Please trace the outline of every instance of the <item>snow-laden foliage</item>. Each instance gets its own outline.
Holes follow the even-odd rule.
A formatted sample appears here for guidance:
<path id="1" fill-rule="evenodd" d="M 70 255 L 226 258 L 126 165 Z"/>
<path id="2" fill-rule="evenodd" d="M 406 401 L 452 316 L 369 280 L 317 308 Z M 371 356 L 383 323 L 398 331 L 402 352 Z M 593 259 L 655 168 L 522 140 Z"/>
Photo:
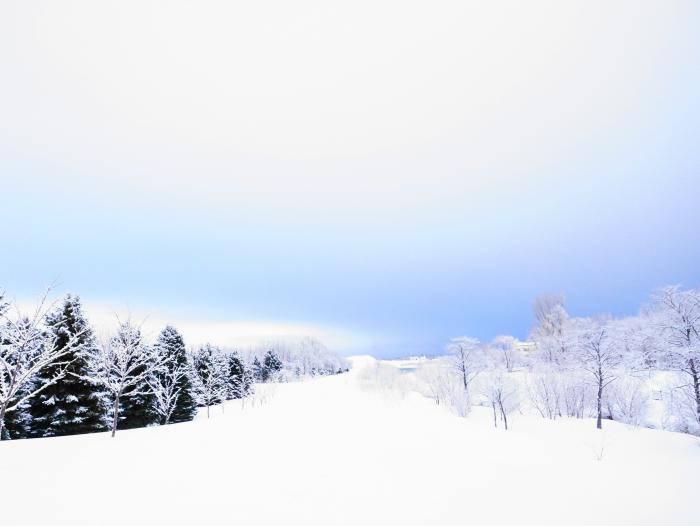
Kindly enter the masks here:
<path id="1" fill-rule="evenodd" d="M 58 307 L 47 315 L 46 324 L 55 346 L 60 347 L 71 346 L 70 351 L 60 360 L 67 363 L 64 373 L 60 381 L 52 383 L 38 395 L 31 398 L 28 403 L 28 415 L 31 425 L 27 433 L 28 437 L 60 436 L 93 432 L 104 430 L 106 425 L 104 417 L 106 412 L 107 394 L 102 387 L 89 380 L 89 368 L 97 352 L 97 343 L 92 331 L 83 313 L 80 299 L 76 296 L 68 295 Z M 46 367 L 35 376 L 32 382 L 39 385 L 47 383 L 61 372 L 62 365 L 57 362 Z"/>
<path id="2" fill-rule="evenodd" d="M 288 381 L 312 376 L 337 374 L 348 370 L 349 362 L 328 348 L 324 344 L 312 337 L 305 337 L 300 339 L 278 340 L 264 343 L 242 353 L 246 360 L 251 366 L 257 382 L 278 381 Z"/>
<path id="3" fill-rule="evenodd" d="M 545 295 L 534 302 L 535 325 L 527 343 L 508 336 L 499 336 L 487 344 L 466 336 L 449 340 L 444 358 L 423 363 L 416 375 L 420 391 L 439 404 L 445 404 L 461 415 L 468 415 L 471 405 L 486 404 L 493 408 L 498 421 L 506 424 L 508 412 L 514 407 L 533 412 L 547 419 L 594 417 L 598 428 L 602 428 L 604 419 L 614 419 L 634 426 L 648 425 L 652 404 L 662 427 L 700 435 L 700 291 L 672 286 L 658 290 L 638 315 L 618 319 L 610 316 L 576 317 L 567 313 L 563 296 Z M 455 385 L 461 385 L 461 396 L 456 396 Z"/>
<path id="4" fill-rule="evenodd" d="M 229 366 L 227 356 L 217 347 L 207 344 L 195 351 L 191 356 L 195 396 L 200 406 L 207 408 L 207 417 L 210 417 L 210 406 L 220 404 L 226 399 L 229 389 L 228 376 Z"/>
<path id="5" fill-rule="evenodd" d="M 519 387 L 517 381 L 507 374 L 507 369 L 496 369 L 495 371 L 491 371 L 487 374 L 482 375 L 479 380 L 480 392 L 490 406 L 492 406 L 494 426 L 498 427 L 499 419 L 503 424 L 504 428 L 508 430 L 508 415 L 519 408 Z"/>
<path id="6" fill-rule="evenodd" d="M 655 294 L 653 307 L 649 314 L 654 327 L 658 331 L 657 343 L 662 362 L 672 369 L 681 372 L 685 380 L 677 388 L 681 393 L 676 399 L 685 401 L 684 414 L 689 431 L 700 433 L 700 290 L 683 290 L 677 286 L 664 288 Z"/>
<path id="7" fill-rule="evenodd" d="M 178 330 L 171 326 L 166 326 L 159 335 L 154 350 L 162 364 L 147 380 L 148 385 L 153 393 L 156 410 L 160 416 L 160 424 L 167 424 L 193 420 L 197 410 L 191 373 L 191 369 L 184 341 Z"/>
<path id="8" fill-rule="evenodd" d="M 56 329 L 57 321 L 48 321 L 53 324 L 48 326 L 46 317 L 51 308 L 47 301 L 48 291 L 31 315 L 25 317 L 16 306 L 15 308 L 0 295 L 0 438 L 4 435 L 3 431 L 5 415 L 26 407 L 28 401 L 61 380 L 67 373 L 71 363 L 70 354 L 79 353 L 85 343 L 80 340 L 84 332 L 80 330 L 73 334 L 65 335 Z M 39 376 L 47 367 L 52 367 L 52 374 Z M 66 336 L 60 345 L 59 337 Z"/>
<path id="9" fill-rule="evenodd" d="M 246 365 L 237 352 L 233 352 L 228 357 L 228 368 L 227 395 L 227 399 L 244 399 L 254 392 L 254 379 L 252 369 Z"/>
<path id="10" fill-rule="evenodd" d="M 154 344 L 148 343 L 137 324 L 118 321 L 117 331 L 98 342 L 84 314 L 78 296 L 68 295 L 56 308 L 47 301 L 48 291 L 31 315 L 24 315 L 0 293 L 0 438 L 42 437 L 94 432 L 109 429 L 114 437 L 116 430 L 191 421 L 200 407 L 210 408 L 227 400 L 253 398 L 260 403 L 270 398 L 275 383 L 319 375 L 335 374 L 349 370 L 349 363 L 313 338 L 268 343 L 246 352 L 227 351 L 208 345 L 188 353 L 183 338 L 174 326 L 165 327 Z M 255 382 L 264 384 L 256 395 Z"/>
<path id="11" fill-rule="evenodd" d="M 450 359 L 448 363 L 453 371 L 459 379 L 462 386 L 462 391 L 457 397 L 452 385 L 450 384 L 451 398 L 455 400 L 457 404 L 459 413 L 467 414 L 471 405 L 470 400 L 470 385 L 473 381 L 487 366 L 487 362 L 486 355 L 478 340 L 474 338 L 464 337 L 459 337 L 451 340 L 447 346 L 446 351 Z"/>
<path id="12" fill-rule="evenodd" d="M 143 342 L 140 328 L 129 321 L 120 324 L 118 333 L 100 346 L 100 350 L 98 358 L 95 362 L 92 376 L 95 381 L 106 388 L 110 393 L 112 406 L 111 417 L 111 434 L 115 435 L 121 416 L 123 401 L 128 398 L 148 396 L 153 394 L 147 382 L 152 374 L 165 364 L 167 358 L 157 354 L 153 348 L 146 346 Z M 142 407 L 144 411 L 155 410 L 151 407 Z"/>

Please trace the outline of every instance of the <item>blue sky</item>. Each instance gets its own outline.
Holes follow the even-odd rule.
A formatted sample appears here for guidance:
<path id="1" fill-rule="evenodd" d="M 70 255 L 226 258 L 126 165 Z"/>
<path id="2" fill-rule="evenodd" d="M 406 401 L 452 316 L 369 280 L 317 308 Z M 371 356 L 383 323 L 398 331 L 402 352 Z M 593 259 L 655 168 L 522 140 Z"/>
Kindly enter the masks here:
<path id="1" fill-rule="evenodd" d="M 439 351 L 448 337 L 467 334 L 486 339 L 505 332 L 524 338 L 532 324 L 530 302 L 539 292 L 565 292 L 573 313 L 634 313 L 655 287 L 672 282 L 698 287 L 700 174 L 700 53 L 698 5 L 694 2 L 527 2 L 478 3 L 358 2 L 343 8 L 313 1 L 245 6 L 213 1 L 198 3 L 145 1 L 105 7 L 89 2 L 4 5 L 0 25 L 0 64 L 5 80 L 0 87 L 0 170 L 3 220 L 0 284 L 17 298 L 34 298 L 44 285 L 58 279 L 60 291 L 78 291 L 96 310 L 127 309 L 200 329 L 191 338 L 206 338 L 208 324 L 231 325 L 216 337 L 234 336 L 236 322 L 314 331 L 342 350 L 388 355 Z"/>

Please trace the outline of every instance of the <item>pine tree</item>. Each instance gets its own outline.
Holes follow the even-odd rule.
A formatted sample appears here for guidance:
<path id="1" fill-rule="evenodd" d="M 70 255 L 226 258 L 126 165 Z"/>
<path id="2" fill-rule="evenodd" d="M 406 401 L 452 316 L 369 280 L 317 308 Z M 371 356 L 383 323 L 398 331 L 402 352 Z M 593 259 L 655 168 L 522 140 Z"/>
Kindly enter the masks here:
<path id="1" fill-rule="evenodd" d="M 146 376 L 141 382 L 134 386 L 132 395 L 121 398 L 118 425 L 118 429 L 130 429 L 144 427 L 158 424 L 160 421 L 160 416 L 156 408 L 156 400 L 151 388 L 148 384 Z M 142 345 L 141 335 L 140 330 L 131 328 L 131 334 L 123 334 L 122 329 L 114 338 L 132 338 L 136 337 L 139 341 L 143 353 L 147 355 L 151 355 L 150 363 L 143 363 L 133 371 L 132 376 L 137 377 L 143 374 L 157 358 L 153 349 Z M 136 335 L 132 334 L 135 330 Z"/>
<path id="2" fill-rule="evenodd" d="M 106 411 L 104 390 L 88 380 L 90 361 L 94 356 L 96 345 L 94 335 L 83 314 L 79 297 L 68 295 L 61 306 L 46 317 L 46 325 L 52 334 L 50 339 L 57 348 L 64 348 L 70 345 L 75 349 L 64 355 L 59 362 L 51 365 L 40 371 L 37 380 L 41 383 L 46 383 L 58 373 L 65 362 L 69 363 L 65 376 L 28 401 L 29 437 L 61 436 L 94 432 L 105 430 L 105 415 Z"/>
<path id="3" fill-rule="evenodd" d="M 28 402 L 25 402 L 14 411 L 6 413 L 4 419 L 4 424 L 0 438 L 0 440 L 13 440 L 27 438 L 30 436 L 30 417 L 28 411 Z"/>
<path id="4" fill-rule="evenodd" d="M 4 414 L 2 430 L 0 432 L 0 440 L 14 440 L 28 437 L 29 429 L 29 416 L 27 410 L 28 403 L 26 401 L 14 411 L 8 412 Z M 16 399 L 9 404 L 13 405 L 20 398 L 26 395 L 30 387 L 26 387 L 18 393 Z M 0 344 L 7 344 L 6 340 L 1 340 Z M 0 310 L 3 307 L 0 303 Z M 1 295 L 0 300 L 2 300 Z"/>
<path id="5" fill-rule="evenodd" d="M 194 397 L 193 384 L 188 373 L 189 365 L 187 353 L 184 341 L 179 332 L 173 326 L 167 326 L 160 334 L 155 345 L 156 351 L 165 362 L 164 366 L 154 374 L 154 380 L 157 385 L 167 386 L 169 381 L 175 381 L 171 390 L 176 393 L 176 399 L 169 417 L 161 416 L 160 424 L 191 421 L 197 413 L 197 405 Z M 186 374 L 177 374 L 181 371 Z"/>
<path id="6" fill-rule="evenodd" d="M 252 373 L 245 365 L 242 360 L 236 352 L 229 355 L 228 362 L 228 379 L 227 377 L 228 388 L 227 399 L 239 399 L 245 397 L 252 392 L 253 382 Z"/>
<path id="7" fill-rule="evenodd" d="M 262 365 L 260 361 L 256 355 L 252 364 L 252 371 L 254 380 L 258 382 L 264 382 L 264 370 Z"/>
<path id="8" fill-rule="evenodd" d="M 209 416 L 211 406 L 222 403 L 226 399 L 228 386 L 227 383 L 228 364 L 224 355 L 219 349 L 208 344 L 195 351 L 192 357 L 192 365 L 194 380 L 195 391 L 200 406 L 207 407 L 207 416 Z"/>
<path id="9" fill-rule="evenodd" d="M 262 373 L 263 381 L 266 382 L 273 378 L 276 374 L 282 370 L 282 362 L 272 350 L 269 350 L 266 354 L 263 362 Z"/>

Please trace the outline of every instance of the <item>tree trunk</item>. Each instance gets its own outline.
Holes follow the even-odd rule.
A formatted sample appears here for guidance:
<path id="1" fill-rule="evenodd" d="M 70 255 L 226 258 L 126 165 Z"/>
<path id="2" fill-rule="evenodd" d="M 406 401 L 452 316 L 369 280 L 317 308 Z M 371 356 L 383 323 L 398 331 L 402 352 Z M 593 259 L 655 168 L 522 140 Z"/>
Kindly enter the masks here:
<path id="1" fill-rule="evenodd" d="M 120 397 L 121 393 L 118 393 L 115 397 L 115 401 L 113 407 L 113 418 L 111 432 L 111 436 L 114 437 L 116 433 L 118 420 L 119 406 Z"/>
<path id="2" fill-rule="evenodd" d="M 597 421 L 596 425 L 597 429 L 602 429 L 602 404 L 603 382 L 602 375 L 599 375 L 598 380 L 597 403 Z"/>
<path id="3" fill-rule="evenodd" d="M 700 373 L 694 359 L 692 357 L 689 361 L 689 366 L 693 382 L 694 395 L 695 399 L 696 407 L 696 418 L 699 425 L 700 423 Z"/>
<path id="4" fill-rule="evenodd" d="M 504 423 L 505 430 L 509 429 L 508 428 L 507 418 L 502 402 L 499 402 L 499 404 L 502 416 Z"/>
<path id="5" fill-rule="evenodd" d="M 4 417 L 6 412 L 6 408 L 9 402 L 9 401 L 6 403 L 1 405 L 0 408 L 0 440 L 2 440 L 2 434 L 4 427 Z"/>
<path id="6" fill-rule="evenodd" d="M 210 407 L 211 406 L 207 405 L 207 418 L 211 417 L 210 416 Z"/>
<path id="7" fill-rule="evenodd" d="M 493 411 L 494 423 L 495 428 L 497 428 L 497 418 L 496 405 L 494 401 L 492 401 L 492 407 Z"/>

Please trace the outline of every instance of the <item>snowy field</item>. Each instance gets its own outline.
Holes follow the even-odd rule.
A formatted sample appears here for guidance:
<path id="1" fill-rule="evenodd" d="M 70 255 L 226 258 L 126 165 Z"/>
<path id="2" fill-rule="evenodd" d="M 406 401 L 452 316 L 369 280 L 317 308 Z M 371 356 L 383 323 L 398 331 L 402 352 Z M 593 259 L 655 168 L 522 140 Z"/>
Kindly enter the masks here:
<path id="1" fill-rule="evenodd" d="M 119 432 L 114 440 L 108 434 L 5 442 L 0 445 L 0 525 L 256 524 L 352 525 L 436 525 L 497 524 L 700 525 L 697 507 L 700 442 L 691 436 L 655 430 L 634 429 L 607 420 L 602 433 L 594 429 L 594 420 L 549 420 L 514 414 L 510 431 L 492 428 L 490 409 L 476 408 L 468 418 L 460 418 L 415 393 L 374 387 L 361 372 L 373 359 L 359 356 L 349 374 L 275 386 L 264 402 L 242 408 L 237 400 L 212 410 L 212 418 L 164 427 Z"/>

